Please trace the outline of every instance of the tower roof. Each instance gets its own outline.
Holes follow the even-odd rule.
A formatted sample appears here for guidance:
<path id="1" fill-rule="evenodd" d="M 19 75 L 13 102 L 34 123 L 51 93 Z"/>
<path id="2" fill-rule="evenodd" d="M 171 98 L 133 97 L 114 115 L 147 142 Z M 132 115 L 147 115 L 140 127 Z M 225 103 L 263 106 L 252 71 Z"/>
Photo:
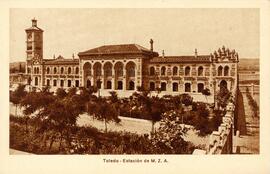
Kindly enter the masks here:
<path id="1" fill-rule="evenodd" d="M 43 32 L 43 30 L 41 28 L 37 27 L 37 21 L 34 17 L 34 19 L 32 19 L 32 26 L 31 27 L 26 29 L 25 31 L 32 31 L 30 30 L 35 31 L 39 31 Z"/>

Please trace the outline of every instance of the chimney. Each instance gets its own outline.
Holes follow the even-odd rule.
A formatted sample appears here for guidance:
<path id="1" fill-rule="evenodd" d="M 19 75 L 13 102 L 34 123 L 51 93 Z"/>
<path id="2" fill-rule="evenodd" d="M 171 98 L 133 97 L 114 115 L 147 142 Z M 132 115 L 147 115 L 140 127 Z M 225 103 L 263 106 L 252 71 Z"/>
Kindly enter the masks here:
<path id="1" fill-rule="evenodd" d="M 197 53 L 197 49 L 195 47 L 195 58 L 197 58 L 198 54 Z"/>
<path id="2" fill-rule="evenodd" d="M 72 55 L 72 59 L 74 60 L 75 59 L 74 52 Z"/>
<path id="3" fill-rule="evenodd" d="M 55 53 L 53 56 L 53 59 L 55 59 Z"/>
<path id="4" fill-rule="evenodd" d="M 32 27 L 37 27 L 37 21 L 34 17 L 34 19 L 32 19 Z"/>
<path id="5" fill-rule="evenodd" d="M 162 51 L 162 58 L 166 57 L 165 56 L 165 53 L 163 49 Z"/>
<path id="6" fill-rule="evenodd" d="M 153 53 L 153 41 L 154 40 L 150 39 L 150 49 Z"/>

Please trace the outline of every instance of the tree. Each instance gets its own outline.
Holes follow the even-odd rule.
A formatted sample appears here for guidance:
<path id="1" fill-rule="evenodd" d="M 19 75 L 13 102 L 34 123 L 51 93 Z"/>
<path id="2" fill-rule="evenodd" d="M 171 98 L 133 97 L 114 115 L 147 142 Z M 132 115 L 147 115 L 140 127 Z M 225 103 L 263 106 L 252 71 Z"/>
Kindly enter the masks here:
<path id="1" fill-rule="evenodd" d="M 225 87 L 221 87 L 217 95 L 217 103 L 218 107 L 220 107 L 225 108 L 229 99 L 231 95 L 230 91 L 226 88 Z"/>
<path id="2" fill-rule="evenodd" d="M 157 149 L 158 153 L 168 153 L 177 154 L 186 153 L 192 150 L 189 148 L 191 148 L 190 144 L 185 141 L 182 137 L 185 133 L 185 131 L 180 125 L 180 118 L 178 114 L 174 111 L 173 110 L 167 112 L 162 115 L 162 118 L 160 122 L 160 126 L 156 132 L 152 134 L 151 139 L 152 143 Z"/>
<path id="3" fill-rule="evenodd" d="M 15 116 L 17 116 L 17 108 L 23 98 L 26 96 L 27 92 L 25 90 L 25 85 L 19 85 L 15 91 L 13 93 L 11 90 L 10 95 L 10 102 L 12 102 L 15 106 Z"/>
<path id="4" fill-rule="evenodd" d="M 181 94 L 180 97 L 181 103 L 185 105 L 186 106 L 192 105 L 193 101 L 193 98 L 188 94 Z"/>
<path id="5" fill-rule="evenodd" d="M 205 97 L 208 104 L 207 96 L 210 96 L 211 94 L 209 89 L 207 88 L 206 88 L 202 90 L 202 93 Z"/>
<path id="6" fill-rule="evenodd" d="M 109 103 L 108 103 L 106 99 L 101 97 L 98 97 L 96 101 L 97 102 L 93 102 L 89 103 L 91 108 L 93 108 L 93 109 L 89 114 L 95 113 L 92 115 L 97 119 L 103 121 L 104 121 L 105 129 L 106 134 L 107 132 L 107 124 L 109 121 L 113 121 L 117 123 L 121 121 L 120 120 L 118 117 L 118 114 L 114 106 Z"/>

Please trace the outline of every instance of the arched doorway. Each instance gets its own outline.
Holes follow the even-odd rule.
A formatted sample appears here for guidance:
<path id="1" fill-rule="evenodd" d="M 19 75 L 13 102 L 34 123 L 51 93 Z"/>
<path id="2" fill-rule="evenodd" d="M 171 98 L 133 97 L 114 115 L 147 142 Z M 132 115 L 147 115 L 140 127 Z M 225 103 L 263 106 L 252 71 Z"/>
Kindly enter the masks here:
<path id="1" fill-rule="evenodd" d="M 191 92 L 191 84 L 189 83 L 185 83 L 185 92 Z"/>
<path id="2" fill-rule="evenodd" d="M 91 86 L 91 82 L 88 78 L 86 85 L 87 88 L 90 88 Z"/>
<path id="3" fill-rule="evenodd" d="M 220 89 L 227 89 L 227 82 L 224 80 L 223 79 L 220 83 Z"/>
<path id="4" fill-rule="evenodd" d="M 38 86 L 38 77 L 35 77 L 35 86 Z"/>
<path id="5" fill-rule="evenodd" d="M 202 83 L 198 83 L 197 87 L 198 93 L 202 93 L 202 92 L 204 89 L 204 84 Z"/>
<path id="6" fill-rule="evenodd" d="M 111 89 L 112 87 L 112 83 L 109 79 L 106 84 L 106 89 Z"/>
<path id="7" fill-rule="evenodd" d="M 134 81 L 129 81 L 129 88 L 127 89 L 132 90 L 136 89 L 135 88 L 135 86 Z"/>
<path id="8" fill-rule="evenodd" d="M 123 82 L 122 81 L 118 81 L 117 84 L 117 88 L 118 90 L 122 90 L 123 88 Z"/>

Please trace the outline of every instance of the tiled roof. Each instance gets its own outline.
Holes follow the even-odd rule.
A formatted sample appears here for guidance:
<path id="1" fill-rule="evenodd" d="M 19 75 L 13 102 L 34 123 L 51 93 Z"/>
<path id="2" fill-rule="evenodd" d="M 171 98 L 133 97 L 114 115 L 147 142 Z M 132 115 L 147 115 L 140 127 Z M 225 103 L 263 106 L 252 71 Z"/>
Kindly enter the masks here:
<path id="1" fill-rule="evenodd" d="M 24 30 L 28 31 L 31 30 L 42 31 L 43 33 L 43 30 L 36 26 L 33 26 L 27 29 Z"/>
<path id="2" fill-rule="evenodd" d="M 152 63 L 176 63 L 181 62 L 181 63 L 185 62 L 183 63 L 196 62 L 200 62 L 204 63 L 211 62 L 210 55 L 200 55 L 196 57 L 194 56 L 175 56 L 155 57 L 149 61 Z"/>
<path id="3" fill-rule="evenodd" d="M 58 58 L 54 59 L 44 59 L 45 62 L 44 63 L 48 65 L 51 64 L 79 64 L 79 59 L 74 59 L 70 58 L 72 59 L 67 59 L 59 56 Z"/>
<path id="4" fill-rule="evenodd" d="M 145 53 L 151 53 L 151 50 L 148 49 L 136 44 L 123 44 L 119 45 L 106 45 L 95 48 L 82 52 L 81 52 L 78 54 L 79 56 L 84 55 L 94 55 L 111 54 L 128 54 Z"/>

